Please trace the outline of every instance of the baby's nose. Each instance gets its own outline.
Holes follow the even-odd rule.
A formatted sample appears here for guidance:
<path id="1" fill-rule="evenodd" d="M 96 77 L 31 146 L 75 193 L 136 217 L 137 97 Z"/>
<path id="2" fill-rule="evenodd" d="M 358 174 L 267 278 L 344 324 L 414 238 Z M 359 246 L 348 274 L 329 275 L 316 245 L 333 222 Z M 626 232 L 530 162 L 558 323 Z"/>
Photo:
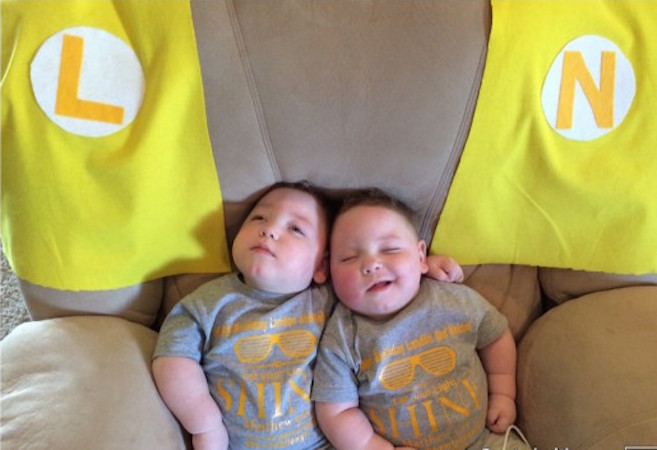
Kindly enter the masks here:
<path id="1" fill-rule="evenodd" d="M 380 270 L 382 266 L 380 262 L 378 261 L 370 261 L 363 266 L 363 274 L 368 275 L 370 275 Z"/>
<path id="2" fill-rule="evenodd" d="M 277 234 L 276 233 L 273 228 L 269 227 L 265 228 L 263 228 L 259 233 L 261 237 L 264 237 L 272 239 L 276 239 Z"/>

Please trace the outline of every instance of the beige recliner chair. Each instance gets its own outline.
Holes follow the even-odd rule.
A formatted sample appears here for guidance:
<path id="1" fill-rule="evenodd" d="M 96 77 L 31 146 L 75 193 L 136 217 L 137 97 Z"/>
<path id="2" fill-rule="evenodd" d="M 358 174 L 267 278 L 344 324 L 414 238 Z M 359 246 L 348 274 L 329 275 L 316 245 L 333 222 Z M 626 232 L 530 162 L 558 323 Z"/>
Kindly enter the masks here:
<path id="1" fill-rule="evenodd" d="M 422 212 L 419 226 L 423 237 L 430 242 L 448 193 L 469 129 L 485 64 L 491 14 L 487 0 L 387 1 L 365 0 L 192 0 L 191 5 L 203 79 L 210 136 L 225 206 L 227 238 L 234 236 L 242 215 L 260 191 L 277 180 L 307 179 L 337 191 L 372 185 L 394 192 Z M 519 425 L 536 448 L 621 449 L 628 445 L 657 445 L 657 370 L 655 318 L 657 314 L 656 276 L 625 276 L 513 265 L 466 266 L 466 283 L 480 292 L 506 315 L 519 346 L 518 379 Z M 18 326 L 2 343 L 2 417 L 0 437 L 3 449 L 168 449 L 189 447 L 188 439 L 158 396 L 150 374 L 150 358 L 156 338 L 158 316 L 211 275 L 183 274 L 111 291 L 78 292 L 53 290 L 23 281 L 27 303 L 35 321 Z M 4 70 L 23 70 L 11 65 Z"/>

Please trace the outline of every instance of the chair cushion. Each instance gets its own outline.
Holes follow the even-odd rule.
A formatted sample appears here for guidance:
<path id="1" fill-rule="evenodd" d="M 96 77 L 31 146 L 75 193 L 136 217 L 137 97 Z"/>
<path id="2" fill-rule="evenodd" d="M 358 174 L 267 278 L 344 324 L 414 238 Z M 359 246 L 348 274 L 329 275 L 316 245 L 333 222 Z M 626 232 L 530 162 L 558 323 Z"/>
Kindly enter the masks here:
<path id="1" fill-rule="evenodd" d="M 594 272 L 564 269 L 548 268 L 539 268 L 538 273 L 542 289 L 546 296 L 555 302 L 559 303 L 599 291 L 639 285 L 657 285 L 657 274 L 634 275 L 612 274 L 600 272 Z"/>
<path id="2" fill-rule="evenodd" d="M 150 361 L 157 334 L 149 329 L 120 318 L 87 316 L 55 319 L 22 324 L 14 330 L 0 343 L 2 352 L 1 387 L 2 418 L 0 425 L 0 438 L 4 448 L 57 449 L 185 449 L 185 439 L 177 423 L 159 397 L 150 372 Z"/>
<path id="3" fill-rule="evenodd" d="M 532 444 L 539 448 L 574 448 L 582 450 L 621 448 L 634 444 L 654 443 L 657 430 L 657 385 L 654 381 L 654 375 L 657 371 L 657 360 L 654 356 L 657 343 L 654 320 L 657 315 L 657 287 L 644 286 L 617 289 L 596 293 L 567 302 L 552 309 L 533 324 L 519 346 L 518 385 L 518 402 L 520 425 Z"/>
<path id="4" fill-rule="evenodd" d="M 478 292 L 507 317 L 510 329 L 517 342 L 520 340 L 531 324 L 542 312 L 541 297 L 537 276 L 537 269 L 531 266 L 509 265 L 491 265 L 464 266 L 465 284 Z"/>

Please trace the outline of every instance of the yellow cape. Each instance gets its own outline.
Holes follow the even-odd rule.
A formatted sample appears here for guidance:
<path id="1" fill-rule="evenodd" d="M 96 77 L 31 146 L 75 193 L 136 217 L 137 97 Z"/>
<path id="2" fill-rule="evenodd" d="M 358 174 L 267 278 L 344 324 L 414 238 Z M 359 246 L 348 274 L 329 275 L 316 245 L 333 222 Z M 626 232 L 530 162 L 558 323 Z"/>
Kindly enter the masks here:
<path id="1" fill-rule="evenodd" d="M 200 71 L 188 0 L 6 1 L 2 3 L 2 225 L 3 247 L 15 271 L 22 278 L 39 285 L 68 290 L 112 289 L 182 272 L 222 272 L 230 269 L 225 237 L 221 194 L 209 141 Z"/>
<path id="2" fill-rule="evenodd" d="M 450 254 L 464 264 L 510 263 L 634 274 L 657 272 L 657 126 L 657 109 L 654 103 L 657 91 L 657 2 L 587 0 L 569 1 L 539 0 L 531 1 L 493 0 L 493 21 L 487 62 L 470 135 L 431 245 L 431 251 Z"/>

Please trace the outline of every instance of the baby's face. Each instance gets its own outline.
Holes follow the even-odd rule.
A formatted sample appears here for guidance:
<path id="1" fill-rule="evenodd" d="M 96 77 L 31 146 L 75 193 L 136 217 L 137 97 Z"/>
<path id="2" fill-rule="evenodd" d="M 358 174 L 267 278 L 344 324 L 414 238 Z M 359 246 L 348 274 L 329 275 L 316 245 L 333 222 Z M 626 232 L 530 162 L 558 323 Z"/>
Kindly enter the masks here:
<path id="1" fill-rule="evenodd" d="M 425 243 L 418 238 L 411 224 L 400 214 L 390 209 L 378 206 L 357 206 L 340 215 L 335 222 L 331 239 L 330 272 L 335 291 L 340 301 L 352 310 L 366 316 L 377 318 L 384 318 L 400 310 L 414 298 L 418 291 L 422 274 L 427 272 Z"/>
<path id="2" fill-rule="evenodd" d="M 234 263 L 243 276 L 246 284 L 264 291 L 285 294 L 295 293 L 307 289 L 313 280 L 319 283 L 325 282 L 326 272 L 323 262 L 326 245 L 327 233 L 324 215 L 318 202 L 313 196 L 305 192 L 288 188 L 281 188 L 269 192 L 258 202 L 242 225 L 234 241 L 232 250 Z"/>

